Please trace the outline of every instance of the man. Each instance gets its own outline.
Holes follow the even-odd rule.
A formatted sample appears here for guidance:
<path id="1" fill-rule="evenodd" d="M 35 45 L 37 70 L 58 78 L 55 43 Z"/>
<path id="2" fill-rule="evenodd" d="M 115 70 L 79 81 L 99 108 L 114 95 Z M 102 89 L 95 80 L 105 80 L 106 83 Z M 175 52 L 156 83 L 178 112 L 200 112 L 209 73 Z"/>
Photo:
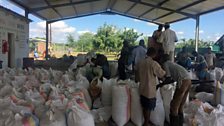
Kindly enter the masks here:
<path id="1" fill-rule="evenodd" d="M 196 73 L 196 74 L 200 81 L 201 80 L 206 80 L 207 74 L 208 74 L 207 69 L 207 64 L 203 56 L 198 53 L 199 52 L 193 51 L 192 54 L 195 58 L 196 56 L 196 60 L 194 66 Z"/>
<path id="2" fill-rule="evenodd" d="M 140 60 L 145 58 L 147 50 L 146 51 L 144 40 L 140 40 L 139 45 L 139 46 L 135 48 L 132 52 L 132 57 L 134 61 L 133 65 L 135 66 Z"/>
<path id="3" fill-rule="evenodd" d="M 130 60 L 131 56 L 131 48 L 128 41 L 126 40 L 124 40 L 122 49 L 120 55 L 120 57 L 118 61 L 118 67 L 119 75 L 119 79 L 123 80 L 127 79 L 126 68 L 128 66 L 133 62 Z"/>
<path id="4" fill-rule="evenodd" d="M 147 51 L 147 57 L 138 62 L 136 69 L 137 67 L 136 81 L 141 83 L 139 88 L 140 92 L 140 98 L 141 104 L 143 108 L 144 120 L 145 118 L 144 126 L 149 126 L 149 122 L 150 116 L 151 111 L 156 107 L 156 83 L 157 85 L 156 77 L 162 78 L 165 74 L 165 72 L 157 62 L 152 59 L 156 57 L 156 50 L 153 48 L 149 48 Z"/>
<path id="5" fill-rule="evenodd" d="M 177 82 L 176 89 L 172 100 L 170 104 L 170 125 L 173 126 L 183 126 L 183 110 L 185 102 L 186 102 L 187 96 L 191 87 L 191 78 L 189 75 L 187 70 L 183 67 L 169 60 L 169 55 L 165 54 L 164 54 L 162 59 L 161 57 L 161 64 L 162 64 L 164 69 L 166 72 L 166 76 L 167 78 L 171 78 L 175 81 Z"/>
<path id="6" fill-rule="evenodd" d="M 148 47 L 152 47 L 156 49 L 157 50 L 159 50 L 161 47 L 161 43 L 158 42 L 159 39 L 162 33 L 163 25 L 159 25 L 157 30 L 154 31 L 152 37 L 149 37 Z"/>
<path id="7" fill-rule="evenodd" d="M 159 28 L 155 31 L 154 31 L 152 36 L 155 41 L 157 42 L 160 37 L 162 33 L 163 25 L 160 24 L 158 27 Z"/>
<path id="8" fill-rule="evenodd" d="M 172 62 L 173 61 L 174 63 L 174 58 L 175 42 L 179 41 L 178 40 L 176 34 L 173 30 L 170 29 L 170 25 L 169 24 L 165 24 L 165 31 L 163 31 L 159 40 L 160 44 L 161 42 L 163 47 L 164 53 L 169 55 Z"/>
<path id="9" fill-rule="evenodd" d="M 190 57 L 191 55 L 187 52 L 186 47 L 183 47 L 181 53 L 180 51 L 177 55 L 176 61 L 177 60 L 176 62 L 180 65 L 187 69 L 190 69 L 191 67 L 191 61 Z"/>
<path id="10" fill-rule="evenodd" d="M 92 58 L 91 60 L 93 64 L 94 62 L 95 67 L 98 66 L 100 66 L 102 68 L 103 76 L 100 78 L 103 79 L 103 77 L 107 79 L 110 79 L 110 76 L 109 63 L 106 56 L 102 54 L 96 54 L 96 58 Z"/>
<path id="11" fill-rule="evenodd" d="M 212 51 L 210 47 L 207 49 L 208 51 L 204 56 L 207 63 L 209 69 L 213 68 L 215 65 L 215 61 L 216 57 L 214 53 L 212 53 Z"/>

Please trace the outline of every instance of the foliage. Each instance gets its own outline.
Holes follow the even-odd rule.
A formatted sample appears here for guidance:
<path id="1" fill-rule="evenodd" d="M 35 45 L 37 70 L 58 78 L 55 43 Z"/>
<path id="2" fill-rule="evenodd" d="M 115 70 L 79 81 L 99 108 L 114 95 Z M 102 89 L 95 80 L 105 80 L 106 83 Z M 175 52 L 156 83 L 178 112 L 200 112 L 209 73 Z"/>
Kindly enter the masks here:
<path id="1" fill-rule="evenodd" d="M 181 48 L 185 46 L 185 47 L 194 48 L 195 48 L 195 40 L 193 39 L 185 40 L 187 39 L 181 39 L 180 42 L 179 41 L 176 45 L 175 44 L 176 48 Z M 200 40 L 198 44 L 198 47 L 201 48 L 206 48 L 214 44 L 214 42 L 210 41 L 208 41 Z"/>
<path id="2" fill-rule="evenodd" d="M 80 36 L 77 42 L 76 40 L 76 43 L 72 35 L 70 33 L 67 37 L 67 43 L 69 47 L 73 47 L 78 51 L 89 51 L 93 50 L 95 51 L 114 52 L 119 52 L 121 49 L 123 40 L 127 40 L 129 41 L 131 45 L 135 45 L 137 43 L 135 43 L 138 37 L 142 35 L 140 34 L 139 34 L 133 29 L 129 29 L 125 28 L 124 30 L 119 29 L 116 27 L 112 25 L 104 24 L 98 28 L 97 32 L 95 35 L 91 33 L 86 33 Z"/>
<path id="3" fill-rule="evenodd" d="M 67 45 L 70 47 L 74 47 L 75 45 L 75 41 L 73 36 L 71 35 L 73 34 L 68 34 L 67 37 Z"/>
<path id="4" fill-rule="evenodd" d="M 141 36 L 144 34 L 137 34 L 139 33 L 134 30 L 135 29 L 130 29 L 124 28 L 124 30 L 121 34 L 120 36 L 122 40 L 126 40 L 130 42 L 131 45 L 135 45 L 136 40 Z"/>
<path id="5" fill-rule="evenodd" d="M 122 40 L 121 40 L 119 31 L 115 26 L 111 25 L 104 24 L 104 25 L 99 28 L 98 27 L 97 33 L 94 38 L 93 45 L 94 50 L 110 52 L 113 51 L 117 51 L 121 49 L 122 44 Z"/>
<path id="6" fill-rule="evenodd" d="M 92 44 L 93 42 L 94 36 L 95 35 L 89 32 L 88 32 L 86 33 L 85 33 L 80 36 L 79 35 L 79 40 L 75 43 L 75 47 L 77 51 L 83 51 L 81 52 L 86 51 L 91 51 L 93 48 Z"/>
<path id="7" fill-rule="evenodd" d="M 31 41 L 30 40 L 29 45 L 30 52 L 34 51 L 36 46 L 35 44 L 36 43 Z"/>

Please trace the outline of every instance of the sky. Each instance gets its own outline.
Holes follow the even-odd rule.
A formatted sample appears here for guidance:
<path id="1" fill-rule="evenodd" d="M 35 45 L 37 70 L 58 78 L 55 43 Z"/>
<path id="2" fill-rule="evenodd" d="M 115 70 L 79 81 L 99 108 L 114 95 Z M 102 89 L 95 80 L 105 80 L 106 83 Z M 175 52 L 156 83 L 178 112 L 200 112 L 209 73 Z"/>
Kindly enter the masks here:
<path id="1" fill-rule="evenodd" d="M 147 22 L 134 19 L 117 15 L 95 15 L 93 16 L 83 17 L 74 19 L 66 20 L 59 21 L 52 24 L 52 36 L 53 42 L 62 42 L 60 43 L 66 42 L 66 38 L 67 34 L 72 34 L 77 40 L 80 35 L 86 32 L 96 33 L 97 29 L 105 23 L 107 24 L 114 25 L 121 29 L 125 28 L 132 28 L 138 32 L 144 34 L 144 36 L 148 36 L 152 35 L 153 31 L 157 29 L 158 26 L 152 23 Z M 218 11 L 204 15 L 200 16 L 200 39 L 208 41 L 215 41 L 224 34 L 224 28 L 223 24 L 224 18 L 224 10 L 220 10 L 222 11 Z M 195 25 L 196 21 L 192 19 L 186 20 L 171 24 L 171 28 L 175 31 L 179 39 L 185 38 L 188 39 L 195 39 Z M 46 23 L 42 20 L 30 14 L 29 13 L 29 17 L 33 22 L 30 23 L 30 38 L 37 37 L 45 37 L 45 27 Z M 18 13 L 24 16 L 24 10 L 12 4 L 6 0 L 0 0 L 0 5 L 5 7 Z"/>

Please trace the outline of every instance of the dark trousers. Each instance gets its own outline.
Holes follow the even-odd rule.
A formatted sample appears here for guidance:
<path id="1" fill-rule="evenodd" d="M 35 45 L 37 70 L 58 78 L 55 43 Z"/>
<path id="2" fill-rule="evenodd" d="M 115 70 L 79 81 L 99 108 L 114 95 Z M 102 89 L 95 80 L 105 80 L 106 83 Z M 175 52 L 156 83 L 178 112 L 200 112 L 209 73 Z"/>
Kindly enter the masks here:
<path id="1" fill-rule="evenodd" d="M 118 69 L 119 75 L 119 79 L 124 80 L 128 77 L 127 76 L 125 70 L 125 64 L 123 62 L 119 61 L 118 62 Z"/>

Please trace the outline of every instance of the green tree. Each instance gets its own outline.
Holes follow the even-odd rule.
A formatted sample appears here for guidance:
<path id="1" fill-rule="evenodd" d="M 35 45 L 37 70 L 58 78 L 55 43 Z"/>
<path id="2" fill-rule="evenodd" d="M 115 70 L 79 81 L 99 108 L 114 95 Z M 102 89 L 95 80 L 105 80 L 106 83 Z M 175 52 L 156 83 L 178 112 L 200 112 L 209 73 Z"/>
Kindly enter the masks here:
<path id="1" fill-rule="evenodd" d="M 90 51 L 94 48 L 93 47 L 94 34 L 93 34 L 89 32 L 83 34 L 80 36 L 79 35 L 79 40 L 77 41 L 75 45 L 77 46 L 75 47 L 77 51 Z"/>
<path id="2" fill-rule="evenodd" d="M 193 39 L 185 40 L 187 39 L 181 39 L 181 42 L 177 43 L 176 48 L 181 48 L 185 46 L 191 48 L 195 48 L 195 40 Z M 201 48 L 206 48 L 214 44 L 214 42 L 210 41 L 199 40 L 198 47 Z"/>
<path id="3" fill-rule="evenodd" d="M 112 51 L 116 51 L 120 50 L 120 49 L 122 45 L 122 41 L 119 35 L 119 31 L 115 26 L 111 25 L 104 24 L 104 25 L 98 28 L 97 33 L 94 38 L 93 43 L 93 48 L 96 50 L 111 52 Z"/>
<path id="4" fill-rule="evenodd" d="M 69 34 L 65 37 L 67 37 L 67 45 L 70 47 L 75 47 L 76 42 L 75 41 L 74 36 L 73 38 L 72 34 Z"/>
<path id="5" fill-rule="evenodd" d="M 122 40 L 126 40 L 130 42 L 131 45 L 135 45 L 136 44 L 136 40 L 141 36 L 144 34 L 139 34 L 138 32 L 133 29 L 130 29 L 124 28 L 123 32 L 121 32 L 120 36 Z"/>

